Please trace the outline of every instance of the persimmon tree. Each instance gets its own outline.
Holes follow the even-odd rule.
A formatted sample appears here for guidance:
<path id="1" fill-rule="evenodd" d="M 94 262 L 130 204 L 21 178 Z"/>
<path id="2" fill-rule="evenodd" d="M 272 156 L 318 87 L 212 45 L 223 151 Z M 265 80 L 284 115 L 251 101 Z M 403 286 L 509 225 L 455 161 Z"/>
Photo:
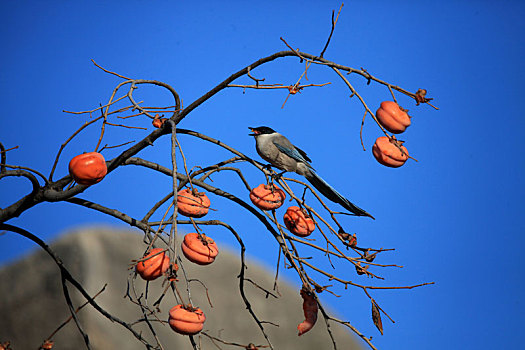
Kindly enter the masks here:
<path id="1" fill-rule="evenodd" d="M 201 331 L 207 310 L 192 305 L 190 294 L 178 287 L 182 280 L 197 277 L 179 273 L 179 268 L 192 263 L 206 265 L 214 262 L 221 246 L 203 232 L 206 225 L 222 226 L 234 236 L 240 247 L 239 291 L 247 310 L 266 341 L 264 345 L 244 344 L 245 349 L 274 348 L 266 330 L 267 325 L 261 321 L 244 293 L 245 279 L 245 247 L 242 233 L 236 231 L 234 221 L 205 220 L 214 195 L 233 202 L 263 226 L 279 251 L 278 269 L 281 263 L 293 271 L 300 282 L 305 319 L 298 327 L 301 336 L 314 326 L 319 315 L 325 322 L 327 332 L 331 335 L 329 324 L 336 323 L 347 327 L 375 350 L 372 340 L 346 320 L 341 320 L 330 314 L 317 297 L 319 293 L 333 293 L 331 285 L 324 285 L 325 281 L 360 290 L 370 300 L 373 322 L 382 334 L 382 315 L 389 317 L 373 296 L 376 291 L 407 289 L 427 285 L 433 282 L 404 286 L 378 287 L 348 280 L 325 268 L 315 259 L 305 259 L 304 250 L 320 251 L 328 261 L 340 260 L 354 269 L 356 274 L 380 280 L 382 268 L 398 265 L 376 263 L 375 258 L 389 249 L 360 246 L 356 234 L 350 235 L 341 222 L 340 216 L 349 214 L 339 212 L 307 183 L 287 176 L 278 176 L 272 168 L 228 145 L 226 140 L 219 140 L 195 130 L 180 128 L 179 124 L 201 105 L 226 89 L 238 88 L 259 90 L 263 99 L 265 89 L 282 89 L 286 94 L 285 102 L 297 93 L 312 87 L 332 88 L 326 83 L 306 83 L 309 69 L 325 69 L 333 71 L 349 90 L 352 103 L 359 103 L 363 109 L 360 139 L 364 151 L 362 130 L 366 119 L 371 118 L 384 134 L 373 147 L 373 154 L 381 164 L 392 167 L 402 166 L 410 157 L 403 143 L 387 131 L 400 134 L 410 123 L 405 110 L 399 107 L 397 96 L 419 105 L 433 107 L 423 88 L 413 92 L 379 78 L 362 68 L 356 69 L 343 62 L 333 62 L 324 57 L 337 22 L 340 10 L 336 15 L 333 11 L 330 34 L 321 52 L 314 54 L 295 49 L 281 37 L 282 42 L 288 49 L 259 59 L 236 72 L 194 101 L 184 106 L 177 90 L 165 82 L 127 77 L 93 63 L 102 70 L 123 80 L 113 90 L 105 104 L 87 111 L 73 112 L 87 117 L 85 122 L 61 145 L 48 175 L 31 168 L 10 164 L 7 160 L 9 151 L 0 142 L 1 156 L 0 180 L 10 177 L 23 177 L 31 182 L 31 192 L 0 211 L 0 229 L 17 233 L 35 242 L 50 255 L 60 269 L 65 300 L 89 350 L 89 336 L 84 332 L 70 299 L 68 283 L 82 294 L 87 303 L 103 316 L 119 324 L 147 348 L 162 348 L 161 343 L 149 343 L 129 321 L 119 319 L 102 308 L 66 268 L 57 254 L 36 235 L 9 223 L 10 219 L 21 216 L 36 205 L 47 202 L 65 202 L 102 213 L 140 229 L 144 234 L 144 256 L 135 259 L 136 271 L 131 283 L 137 278 L 148 280 L 163 279 L 168 287 L 155 303 L 159 303 L 170 292 L 178 303 L 171 308 L 169 323 L 173 330 L 187 337 L 194 348 L 200 348 L 194 337 L 202 336 L 220 340 L 226 344 L 230 341 Z M 139 219 L 127 214 L 125 202 L 119 209 L 111 209 L 99 203 L 82 199 L 79 195 L 109 176 L 116 176 L 116 168 L 133 165 L 172 179 L 172 184 L 163 197 Z M 54 178 L 63 149 L 85 129 L 97 125 L 100 129 L 100 138 L 94 141 L 93 152 L 80 155 L 70 162 L 69 174 L 59 179 Z M 199 164 L 198 168 L 189 169 L 181 135 L 187 135 L 225 150 L 232 156 L 214 164 Z M 139 141 L 113 147 L 101 147 L 103 138 L 112 137 L 106 126 L 135 127 L 125 124 L 130 118 L 150 120 L 153 130 Z M 266 83 L 266 78 L 255 77 L 257 68 L 281 59 L 295 60 L 300 66 L 296 84 Z M 384 89 L 394 100 L 383 104 L 377 116 L 351 81 L 363 78 L 369 86 Z M 169 91 L 174 101 L 170 106 L 145 106 L 135 99 L 135 92 L 146 85 Z M 140 153 L 164 137 L 171 139 L 171 164 L 161 164 L 140 157 Z M 219 180 L 209 181 L 211 174 L 227 170 L 236 174 L 240 186 L 237 193 L 226 192 Z M 131 307 L 155 313 L 142 299 L 128 293 Z M 289 199 L 294 203 L 282 218 L 277 210 Z M 244 168 L 251 167 L 262 174 L 259 178 L 247 178 Z M 154 336 L 156 325 L 146 316 L 143 321 Z M 188 225 L 194 231 L 182 238 L 181 225 Z M 52 339 L 46 339 L 42 346 L 52 347 Z M 389 125 L 399 123 L 399 117 L 403 126 L 396 128 Z M 332 338 L 332 347 L 337 349 L 337 342 Z"/>

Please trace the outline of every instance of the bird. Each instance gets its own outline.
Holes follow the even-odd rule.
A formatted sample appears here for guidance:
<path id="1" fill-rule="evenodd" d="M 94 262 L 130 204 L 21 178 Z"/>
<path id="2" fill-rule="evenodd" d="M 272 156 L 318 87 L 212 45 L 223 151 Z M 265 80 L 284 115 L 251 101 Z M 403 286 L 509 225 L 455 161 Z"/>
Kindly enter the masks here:
<path id="1" fill-rule="evenodd" d="M 333 202 L 337 203 L 347 210 L 357 216 L 366 216 L 376 220 L 372 215 L 352 203 L 338 192 L 318 175 L 310 163 L 312 162 L 306 153 L 298 147 L 293 145 L 286 137 L 267 126 L 260 126 L 258 127 L 248 127 L 252 131 L 249 135 L 254 137 L 256 142 L 256 150 L 260 157 L 275 167 L 284 171 L 277 176 L 281 176 L 284 172 L 294 172 L 305 177 L 322 195 Z"/>

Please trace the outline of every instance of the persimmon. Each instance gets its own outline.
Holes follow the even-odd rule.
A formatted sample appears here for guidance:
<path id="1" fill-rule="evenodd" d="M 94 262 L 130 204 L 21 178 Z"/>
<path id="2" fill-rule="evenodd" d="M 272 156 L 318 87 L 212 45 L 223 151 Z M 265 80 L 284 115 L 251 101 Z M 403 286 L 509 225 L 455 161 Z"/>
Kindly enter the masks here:
<path id="1" fill-rule="evenodd" d="M 376 112 L 376 116 L 380 123 L 387 130 L 395 134 L 403 133 L 411 123 L 410 117 L 405 109 L 401 108 L 396 102 L 390 101 L 383 101 L 380 106 Z"/>
<path id="2" fill-rule="evenodd" d="M 407 161 L 408 157 L 408 153 L 407 148 L 403 146 L 401 141 L 396 140 L 394 137 L 391 138 L 384 136 L 377 138 L 372 148 L 372 152 L 377 161 L 381 164 L 390 167 L 396 168 L 401 166 Z"/>
<path id="3" fill-rule="evenodd" d="M 182 251 L 185 257 L 192 262 L 201 265 L 206 265 L 210 264 L 215 261 L 215 259 L 219 253 L 217 245 L 212 238 L 208 237 L 203 234 L 200 235 L 196 233 L 189 233 L 185 235 L 185 236 L 183 241 L 181 245 Z"/>
<path id="4" fill-rule="evenodd" d="M 269 185 L 261 184 L 256 187 L 252 189 L 249 196 L 252 203 L 260 209 L 265 210 L 269 210 L 276 209 L 282 206 L 286 197 L 286 195 L 284 191 L 275 185 Z"/>
<path id="5" fill-rule="evenodd" d="M 298 87 L 294 85 L 295 86 L 290 86 L 288 87 L 289 93 L 294 95 L 298 92 L 300 91 L 300 87 L 299 89 Z"/>
<path id="6" fill-rule="evenodd" d="M 54 342 L 50 340 L 45 340 L 40 347 L 40 349 L 45 350 L 52 350 L 54 346 Z M 4 349 L 1 347 L 0 347 L 0 350 Z M 10 349 L 5 349 L 8 350 Z"/>
<path id="7" fill-rule="evenodd" d="M 211 202 L 205 193 L 198 192 L 197 190 L 193 190 L 186 188 L 179 191 L 177 199 L 178 211 L 182 215 L 190 217 L 199 218 L 204 216 L 208 213 Z"/>
<path id="8" fill-rule="evenodd" d="M 99 152 L 91 152 L 78 155 L 71 159 L 69 163 L 69 172 L 76 182 L 83 185 L 92 185 L 101 181 L 107 173 L 107 166 L 104 158 Z"/>
<path id="9" fill-rule="evenodd" d="M 163 275 L 168 269 L 170 265 L 169 259 L 162 248 L 154 248 L 139 261 L 136 266 L 136 271 L 143 279 L 148 281 L 153 280 Z M 173 268 L 178 271 L 178 265 L 173 263 Z"/>
<path id="10" fill-rule="evenodd" d="M 152 121 L 152 125 L 157 128 L 159 128 L 163 126 L 163 125 L 167 120 L 167 118 L 160 118 L 156 116 Z"/>
<path id="11" fill-rule="evenodd" d="M 300 208 L 296 206 L 290 206 L 287 210 L 283 218 L 285 224 L 289 231 L 298 236 L 302 237 L 306 237 L 310 235 L 315 229 L 315 223 L 305 210 Z"/>
<path id="12" fill-rule="evenodd" d="M 303 298 L 303 311 L 305 318 L 305 320 L 299 324 L 297 328 L 299 332 L 298 334 L 299 336 L 307 332 L 312 329 L 315 324 L 317 320 L 318 310 L 318 304 L 312 292 L 307 291 L 303 288 L 300 292 L 301 297 Z"/>
<path id="13" fill-rule="evenodd" d="M 180 334 L 187 335 L 194 335 L 198 333 L 203 329 L 203 325 L 206 319 L 206 318 L 203 312 L 200 308 L 195 308 L 190 305 L 186 306 L 179 304 L 170 309 L 168 322 L 171 328 L 176 332 Z"/>

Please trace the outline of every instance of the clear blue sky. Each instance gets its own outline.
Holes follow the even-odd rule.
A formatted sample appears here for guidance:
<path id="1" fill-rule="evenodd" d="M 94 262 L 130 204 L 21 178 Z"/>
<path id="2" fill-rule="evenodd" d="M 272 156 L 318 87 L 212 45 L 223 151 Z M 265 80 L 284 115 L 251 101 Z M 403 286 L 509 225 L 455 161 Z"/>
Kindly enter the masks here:
<path id="1" fill-rule="evenodd" d="M 437 284 L 410 291 L 376 292 L 374 296 L 397 323 L 393 325 L 384 318 L 385 336 L 381 336 L 370 322 L 370 305 L 361 291 L 351 289 L 343 300 L 324 299 L 384 349 L 426 349 L 457 348 L 478 349 L 517 348 L 523 345 L 524 235 L 525 162 L 523 134 L 525 117 L 521 104 L 525 67 L 525 2 L 516 1 L 346 1 L 326 58 L 356 68 L 364 67 L 374 75 L 411 91 L 426 87 L 439 112 L 398 95 L 400 103 L 410 109 L 414 123 L 402 137 L 415 159 L 399 169 L 388 169 L 377 164 L 370 154 L 371 145 L 380 132 L 369 118 L 364 128 L 365 152 L 360 148 L 359 131 L 363 110 L 333 72 L 314 66 L 308 74 L 311 83 L 332 82 L 327 88 L 311 88 L 289 99 L 285 108 L 281 109 L 285 92 L 226 90 L 193 112 L 180 126 L 206 133 L 256 158 L 252 139 L 247 136 L 247 125 L 269 125 L 285 134 L 308 153 L 320 174 L 341 192 L 378 219 L 346 218 L 345 224 L 366 245 L 397 248 L 395 253 L 385 254 L 380 262 L 402 264 L 406 268 L 381 271 L 386 280 L 377 285 L 403 285 L 432 281 Z M 0 59 L 0 141 L 8 148 L 18 145 L 19 149 L 8 153 L 8 164 L 28 166 L 48 174 L 60 144 L 86 120 L 82 117 L 65 114 L 61 110 L 89 110 L 105 102 L 119 80 L 93 67 L 90 58 L 109 69 L 134 78 L 155 79 L 173 85 L 187 105 L 235 71 L 264 56 L 286 49 L 279 37 L 306 52 L 318 55 L 329 33 L 331 9 L 339 9 L 339 1 L 268 1 L 255 4 L 242 1 L 200 1 L 190 5 L 166 1 L 61 2 L 5 1 L 0 3 L 2 48 Z M 119 170 L 80 196 L 139 217 L 169 190 L 169 179 L 130 168 Z M 11 222 L 49 240 L 68 229 L 94 222 L 121 225 L 115 220 L 85 209 L 59 203 L 38 205 Z M 259 224 L 219 199 L 212 217 L 228 221 L 244 235 L 249 254 L 274 266 L 276 246 Z M 270 83 L 294 83 L 304 68 L 294 59 L 284 59 L 252 72 Z M 180 137 L 191 165 L 226 159 L 229 155 L 210 146 L 201 147 L 187 136 Z M 34 248 L 33 244 L 10 233 L 0 237 L 0 262 L 8 262 Z M 65 176 L 69 157 L 95 148 L 97 130 L 93 129 L 67 147 L 55 177 Z M 31 188 L 24 179 L 9 178 L 0 182 L 0 207 L 4 207 Z M 358 76 L 349 76 L 372 108 L 390 97 L 388 90 L 375 84 L 368 86 Z M 140 155 L 169 166 L 169 145 L 165 139 Z M 141 139 L 147 132 L 111 129 L 105 141 L 112 144 Z M 239 184 L 231 174 L 216 174 L 213 182 L 235 192 Z M 166 93 L 151 89 L 140 89 L 152 103 L 169 103 Z M 234 243 L 224 231 L 212 233 L 222 244 Z M 368 284 L 374 281 L 354 276 L 353 270 L 346 277 Z M 259 175 L 250 172 L 252 186 L 263 180 Z M 107 159 L 117 155 L 119 150 L 108 150 Z M 148 120 L 134 124 L 150 127 Z"/>

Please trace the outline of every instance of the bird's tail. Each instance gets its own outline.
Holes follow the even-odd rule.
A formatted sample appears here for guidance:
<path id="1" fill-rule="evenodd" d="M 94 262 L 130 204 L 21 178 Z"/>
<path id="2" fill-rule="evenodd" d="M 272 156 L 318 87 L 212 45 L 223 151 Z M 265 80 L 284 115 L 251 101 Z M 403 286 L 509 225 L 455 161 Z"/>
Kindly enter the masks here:
<path id="1" fill-rule="evenodd" d="M 310 170 L 309 174 L 305 175 L 306 179 L 322 194 L 327 198 L 332 201 L 339 204 L 346 209 L 354 214 L 358 216 L 367 216 L 375 220 L 373 216 L 364 210 L 358 207 L 352 203 L 344 197 L 312 170 Z"/>

